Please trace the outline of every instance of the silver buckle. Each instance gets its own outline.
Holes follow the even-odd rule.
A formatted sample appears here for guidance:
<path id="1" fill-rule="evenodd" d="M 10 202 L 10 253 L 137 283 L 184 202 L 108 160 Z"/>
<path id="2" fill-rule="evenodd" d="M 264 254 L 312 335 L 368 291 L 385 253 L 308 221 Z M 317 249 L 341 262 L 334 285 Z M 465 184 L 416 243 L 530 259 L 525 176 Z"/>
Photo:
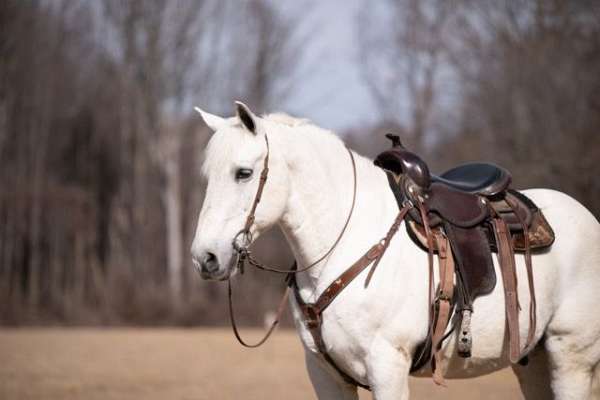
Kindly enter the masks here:
<path id="1" fill-rule="evenodd" d="M 405 198 L 402 203 L 403 208 L 405 207 L 412 208 L 410 209 L 414 208 L 414 204 L 410 199 L 406 198 Z"/>
<path id="2" fill-rule="evenodd" d="M 232 244 L 233 249 L 240 255 L 245 255 L 249 254 L 249 247 L 252 242 L 252 236 L 251 232 L 246 230 L 242 229 L 235 235 Z M 242 236 L 243 243 L 240 243 L 240 236 Z"/>

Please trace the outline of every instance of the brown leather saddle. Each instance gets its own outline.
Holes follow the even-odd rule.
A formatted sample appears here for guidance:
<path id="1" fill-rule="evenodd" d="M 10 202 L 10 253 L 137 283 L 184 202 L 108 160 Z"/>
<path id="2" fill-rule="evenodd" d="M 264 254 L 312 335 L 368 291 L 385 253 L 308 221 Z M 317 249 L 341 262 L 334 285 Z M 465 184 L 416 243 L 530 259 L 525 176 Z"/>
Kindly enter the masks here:
<path id="1" fill-rule="evenodd" d="M 535 328 L 535 299 L 531 269 L 531 252 L 551 246 L 554 240 L 554 233 L 540 209 L 526 196 L 510 188 L 511 175 L 505 168 L 489 163 L 468 163 L 453 168 L 438 176 L 431 174 L 427 165 L 419 156 L 404 148 L 396 135 L 386 135 L 392 142 L 392 148 L 380 154 L 374 163 L 387 172 L 389 183 L 400 208 L 408 202 L 419 206 L 411 208 L 405 220 L 408 234 L 419 247 L 432 253 L 438 253 L 437 241 L 429 240 L 428 235 L 441 235 L 447 238 L 455 266 L 455 283 L 451 305 L 455 309 L 453 329 L 460 322 L 458 350 L 460 356 L 470 357 L 471 337 L 469 323 L 474 301 L 477 297 L 488 294 L 494 289 L 497 281 L 492 259 L 492 253 L 498 253 L 505 290 L 511 361 L 515 362 L 521 359 L 531 347 Z M 514 252 L 520 252 L 525 254 L 531 298 L 530 311 L 530 333 L 527 343 L 522 353 L 518 341 L 518 300 L 516 292 L 516 276 Z M 413 371 L 422 367 L 437 349 L 432 349 L 431 336 L 426 342 L 413 362 Z M 430 333 L 439 321 L 439 305 L 437 300 L 434 307 Z"/>

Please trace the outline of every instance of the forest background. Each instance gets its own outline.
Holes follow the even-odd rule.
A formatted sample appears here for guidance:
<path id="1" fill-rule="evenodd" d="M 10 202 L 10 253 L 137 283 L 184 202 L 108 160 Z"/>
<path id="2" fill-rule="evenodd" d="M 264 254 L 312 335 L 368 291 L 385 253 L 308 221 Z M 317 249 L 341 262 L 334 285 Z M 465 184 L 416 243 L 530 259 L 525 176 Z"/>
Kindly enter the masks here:
<path id="1" fill-rule="evenodd" d="M 0 2 L 0 325 L 221 325 L 227 322 L 226 290 L 222 284 L 202 282 L 191 267 L 189 250 L 205 186 L 199 174 L 204 146 L 211 136 L 192 105 L 226 116 L 233 113 L 233 100 L 241 99 L 257 112 L 287 111 L 302 117 L 327 114 L 332 99 L 356 105 L 357 98 L 340 99 L 336 92 L 317 95 L 302 107 L 292 106 L 306 96 L 306 82 L 319 73 L 323 80 L 333 79 L 340 71 L 323 65 L 335 61 L 336 48 L 323 45 L 317 57 L 306 49 L 324 41 L 326 21 L 336 15 L 313 16 L 320 11 L 317 1 L 151 0 L 7 0 Z M 600 8 L 598 2 L 557 0 L 505 1 L 435 0 L 387 0 L 378 2 L 352 2 L 351 44 L 357 57 L 346 62 L 358 71 L 368 118 L 356 119 L 355 107 L 336 112 L 337 121 L 326 120 L 353 149 L 371 157 L 388 147 L 383 133 L 399 133 L 406 146 L 422 154 L 436 172 L 464 161 L 485 160 L 501 164 L 512 171 L 516 188 L 545 187 L 567 192 L 600 216 Z M 283 289 L 281 278 L 249 271 L 236 286 L 242 324 L 260 325 Z M 274 231 L 256 243 L 260 258 L 285 266 L 291 257 L 280 233 Z M 345 3 L 328 1 L 328 11 L 341 10 Z"/>

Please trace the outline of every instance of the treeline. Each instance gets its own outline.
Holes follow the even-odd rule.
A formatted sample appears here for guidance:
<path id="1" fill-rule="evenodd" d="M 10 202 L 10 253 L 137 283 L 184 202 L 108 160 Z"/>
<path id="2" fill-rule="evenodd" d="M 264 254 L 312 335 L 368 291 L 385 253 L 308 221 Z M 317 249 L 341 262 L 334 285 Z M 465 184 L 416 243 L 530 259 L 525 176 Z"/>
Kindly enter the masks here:
<path id="1" fill-rule="evenodd" d="M 359 35 L 365 78 L 382 113 L 382 128 L 388 127 L 400 133 L 409 146 L 425 154 L 438 171 L 460 161 L 489 160 L 505 166 L 513 172 L 515 185 L 519 188 L 546 187 L 564 191 L 577 199 L 600 217 L 600 162 L 600 3 L 594 1 L 542 0 L 513 1 L 431 0 L 389 0 L 361 12 L 359 19 L 363 26 L 373 26 L 376 20 L 381 29 L 362 29 Z"/>
<path id="2" fill-rule="evenodd" d="M 210 0 L 146 1 L 8 0 L 0 3 L 0 321 L 4 323 L 210 323 L 225 318 L 220 288 L 200 282 L 190 267 L 189 247 L 201 203 L 202 185 L 197 174 L 208 133 L 191 107 L 197 103 L 214 112 L 231 113 L 233 99 L 244 99 L 258 110 L 264 110 L 288 91 L 295 66 L 290 57 L 295 41 L 293 27 L 264 1 L 228 1 Z M 256 308 L 271 300 L 273 293 L 256 290 L 256 284 L 245 285 L 242 296 L 255 295 Z"/>
<path id="3" fill-rule="evenodd" d="M 298 34 L 297 23 L 283 17 L 268 1 L 132 0 L 7 0 L 0 3 L 0 324 L 210 324 L 227 322 L 224 285 L 202 282 L 190 267 L 188 252 L 201 203 L 203 186 L 198 173 L 202 150 L 210 135 L 191 107 L 196 104 L 221 115 L 231 115 L 232 99 L 243 99 L 259 112 L 275 111 L 300 82 L 294 76 L 307 40 L 318 40 L 318 30 L 309 35 Z M 569 193 L 600 216 L 600 9 L 597 2 L 549 0 L 522 1 L 420 0 L 372 1 L 357 14 L 356 37 L 364 79 L 380 112 L 377 124 L 345 132 L 350 146 L 372 156 L 388 146 L 382 134 L 390 130 L 401 135 L 406 145 L 422 153 L 436 172 L 457 162 L 482 159 L 494 161 L 512 170 L 516 187 L 549 187 Z M 257 324 L 274 303 L 281 289 L 280 277 L 248 271 L 236 288 L 241 323 Z M 290 257 L 276 232 L 257 243 L 261 259 L 284 266 Z"/>

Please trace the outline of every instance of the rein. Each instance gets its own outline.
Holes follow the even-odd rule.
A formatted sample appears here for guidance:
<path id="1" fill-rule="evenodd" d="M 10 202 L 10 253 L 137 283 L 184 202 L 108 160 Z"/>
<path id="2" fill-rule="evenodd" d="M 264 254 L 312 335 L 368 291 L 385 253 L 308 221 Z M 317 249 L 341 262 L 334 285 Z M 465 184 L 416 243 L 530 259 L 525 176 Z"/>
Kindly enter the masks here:
<path id="1" fill-rule="evenodd" d="M 270 150 L 268 139 L 265 134 L 265 140 L 267 151 L 263 164 L 263 169 L 261 173 L 259 184 L 251 209 L 246 219 L 244 228 L 237 233 L 232 243 L 234 249 L 238 256 L 237 266 L 243 271 L 246 262 L 254 267 L 265 271 L 283 274 L 297 273 L 306 271 L 314 267 L 330 255 L 337 246 L 344 235 L 354 211 L 357 191 L 357 180 L 355 159 L 351 151 L 346 147 L 352 163 L 353 179 L 353 194 L 351 207 L 343 227 L 333 244 L 324 254 L 315 261 L 307 266 L 300 269 L 291 269 L 285 270 L 274 267 L 270 267 L 260 262 L 253 257 L 249 248 L 252 241 L 252 235 L 250 229 L 255 220 L 255 213 L 262 196 L 263 191 L 266 183 L 269 169 L 268 165 Z M 244 245 L 240 245 L 238 240 L 242 236 Z"/>
<path id="2" fill-rule="evenodd" d="M 284 311 L 291 287 L 291 283 L 296 273 L 306 271 L 312 268 L 329 256 L 338 245 L 346 231 L 354 211 L 356 199 L 357 187 L 357 180 L 356 165 L 354 157 L 350 149 L 346 148 L 351 159 L 353 176 L 353 191 L 351 207 L 343 227 L 338 236 L 328 251 L 312 263 L 298 270 L 296 261 L 294 261 L 291 268 L 287 270 L 268 266 L 260 262 L 253 257 L 249 248 L 252 242 L 252 237 L 251 228 L 255 221 L 255 215 L 257 207 L 260 202 L 266 182 L 268 177 L 270 148 L 268 139 L 266 133 L 264 136 L 267 151 L 263 163 L 263 168 L 260 175 L 258 188 L 249 213 L 244 224 L 244 228 L 237 233 L 232 242 L 232 246 L 237 255 L 236 265 L 242 274 L 246 263 L 258 269 L 275 273 L 286 274 L 286 280 L 287 286 L 278 306 L 275 318 L 261 340 L 253 344 L 250 344 L 243 340 L 237 327 L 233 304 L 233 299 L 231 279 L 228 279 L 228 297 L 230 320 L 234 334 L 239 343 L 245 347 L 252 348 L 258 347 L 265 343 L 277 326 Z M 238 241 L 242 239 L 242 244 Z"/>

